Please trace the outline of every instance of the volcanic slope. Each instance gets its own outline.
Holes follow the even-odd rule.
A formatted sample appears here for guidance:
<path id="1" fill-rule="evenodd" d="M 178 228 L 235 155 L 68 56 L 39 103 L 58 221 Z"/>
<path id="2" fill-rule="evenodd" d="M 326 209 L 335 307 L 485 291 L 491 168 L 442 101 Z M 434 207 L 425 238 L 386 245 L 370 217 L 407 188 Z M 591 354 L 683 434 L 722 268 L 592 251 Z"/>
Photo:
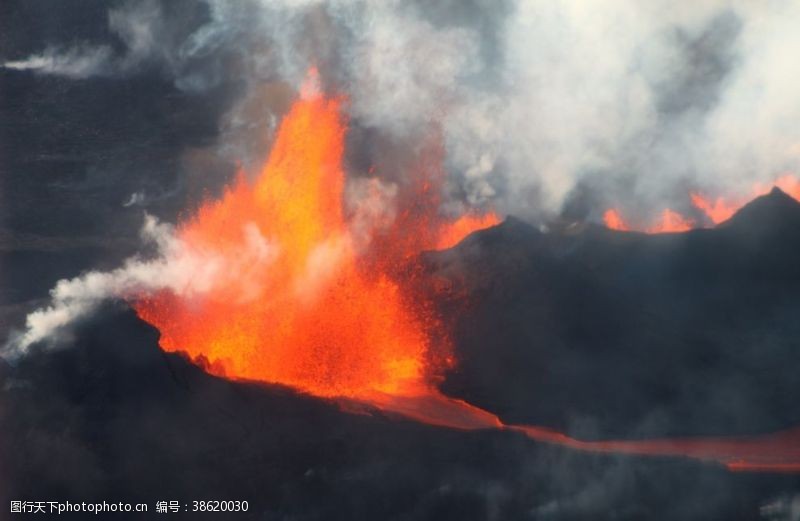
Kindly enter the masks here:
<path id="1" fill-rule="evenodd" d="M 35 350 L 15 365 L 0 367 L 0 481 L 0 500 L 148 501 L 151 513 L 124 519 L 152 519 L 156 501 L 177 500 L 191 507 L 193 499 L 233 499 L 249 501 L 248 512 L 214 512 L 214 519 L 357 520 L 361 519 L 458 520 L 514 519 L 723 520 L 756 518 L 764 507 L 780 512 L 789 508 L 800 483 L 796 475 L 730 473 L 720 465 L 681 458 L 653 458 L 587 453 L 534 442 L 517 432 L 490 430 L 467 432 L 427 425 L 375 412 L 344 412 L 332 401 L 302 395 L 290 389 L 261 383 L 236 382 L 210 375 L 175 353 L 165 353 L 157 346 L 158 332 L 122 306 L 111 305 L 77 327 L 70 345 L 56 350 Z M 189 512 L 174 514 L 177 519 L 197 519 Z M 64 519 L 84 519 L 86 514 L 63 514 Z"/>
<path id="2" fill-rule="evenodd" d="M 219 515 L 219 519 L 369 519 L 399 517 L 410 519 L 524 519 L 753 519 L 761 512 L 790 508 L 800 484 L 798 475 L 731 473 L 718 464 L 675 457 L 645 457 L 587 453 L 532 441 L 517 432 L 492 430 L 467 432 L 421 424 L 375 410 L 343 411 L 336 402 L 303 395 L 276 385 L 230 381 L 207 374 L 177 354 L 158 349 L 158 332 L 121 305 L 111 305 L 77 327 L 68 345 L 53 351 L 37 347 L 17 364 L 0 366 L 0 482 L 0 499 L 138 500 L 240 497 L 251 502 L 249 514 Z M 441 385 L 448 394 L 463 398 L 512 422 L 552 426 L 581 439 L 765 433 L 799 424 L 797 292 L 800 255 L 800 205 L 778 190 L 753 202 L 716 229 L 665 235 L 614 232 L 591 224 L 543 233 L 513 218 L 494 228 L 474 234 L 450 251 L 425 253 L 421 260 L 436 289 L 441 312 L 454 328 L 458 366 Z"/>
<path id="3" fill-rule="evenodd" d="M 547 425 L 581 438 L 749 434 L 774 431 L 800 424 L 800 231 L 800 203 L 777 189 L 749 203 L 716 228 L 669 234 L 621 232 L 594 225 L 576 225 L 545 233 L 511 217 L 497 227 L 473 234 L 452 250 L 424 254 L 426 269 L 452 297 L 443 299 L 439 306 L 453 327 L 458 365 L 441 386 L 446 393 L 498 414 L 505 422 Z"/>

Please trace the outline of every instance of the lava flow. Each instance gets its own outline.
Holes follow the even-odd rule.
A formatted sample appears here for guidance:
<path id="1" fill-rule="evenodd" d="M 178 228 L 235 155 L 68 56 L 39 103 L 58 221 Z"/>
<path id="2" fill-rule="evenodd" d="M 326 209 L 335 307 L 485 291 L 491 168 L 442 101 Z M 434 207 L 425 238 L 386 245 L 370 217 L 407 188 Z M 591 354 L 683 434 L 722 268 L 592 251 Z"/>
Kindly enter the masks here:
<path id="1" fill-rule="evenodd" d="M 433 146 L 414 178 L 393 200 L 399 206 L 392 223 L 364 230 L 345 209 L 346 180 L 342 167 L 345 125 L 341 110 L 344 99 L 322 96 L 312 78 L 281 124 L 269 157 L 254 184 L 240 177 L 221 199 L 204 204 L 194 216 L 176 229 L 182 250 L 210 261 L 219 280 L 202 283 L 211 268 L 192 265 L 197 290 L 184 293 L 168 290 L 136 298 L 133 304 L 140 317 L 161 330 L 160 346 L 167 351 L 182 351 L 214 375 L 283 384 L 320 397 L 336 398 L 340 404 L 364 404 L 430 424 L 460 429 L 502 429 L 518 431 L 536 440 L 588 451 L 684 456 L 721 462 L 733 469 L 772 469 L 778 463 L 800 465 L 796 432 L 750 440 L 699 440 L 582 442 L 542 427 L 504 425 L 496 415 L 443 395 L 435 387 L 436 377 L 451 364 L 452 355 L 446 335 L 434 334 L 438 324 L 416 293 L 419 286 L 398 276 L 398 264 L 424 249 L 450 247 L 470 232 L 499 222 L 494 214 L 447 219 L 438 214 L 442 183 L 441 146 Z"/>
<path id="2" fill-rule="evenodd" d="M 722 464 L 731 472 L 800 473 L 800 426 L 768 435 L 725 437 L 691 437 L 637 440 L 606 440 L 588 441 L 576 439 L 555 430 L 541 426 L 506 424 L 493 414 L 463 401 L 451 398 L 434 391 L 428 395 L 412 397 L 383 396 L 375 395 L 370 403 L 421 422 L 462 430 L 499 429 L 521 433 L 535 441 L 557 445 L 584 452 L 645 456 L 680 457 Z"/>

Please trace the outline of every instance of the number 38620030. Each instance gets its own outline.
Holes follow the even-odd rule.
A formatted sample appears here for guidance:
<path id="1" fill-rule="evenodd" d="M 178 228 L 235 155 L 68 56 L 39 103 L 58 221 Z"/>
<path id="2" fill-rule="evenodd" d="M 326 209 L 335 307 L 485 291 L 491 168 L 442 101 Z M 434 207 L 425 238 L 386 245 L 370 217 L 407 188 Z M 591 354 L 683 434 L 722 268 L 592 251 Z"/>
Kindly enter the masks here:
<path id="1" fill-rule="evenodd" d="M 244 512 L 248 510 L 249 506 L 248 501 L 233 500 L 229 501 L 212 500 L 208 501 L 193 501 L 192 506 L 192 511 L 198 512 L 207 511 L 211 512 L 216 511 L 237 512 L 239 511 Z"/>

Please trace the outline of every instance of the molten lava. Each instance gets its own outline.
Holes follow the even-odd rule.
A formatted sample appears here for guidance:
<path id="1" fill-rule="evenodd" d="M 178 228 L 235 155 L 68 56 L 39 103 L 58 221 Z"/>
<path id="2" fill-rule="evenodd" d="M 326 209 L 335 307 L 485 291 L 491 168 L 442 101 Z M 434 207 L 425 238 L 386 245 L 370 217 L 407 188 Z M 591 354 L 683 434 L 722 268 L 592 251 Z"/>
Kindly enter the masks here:
<path id="1" fill-rule="evenodd" d="M 721 197 L 716 198 L 713 202 L 698 193 L 694 192 L 690 194 L 692 204 L 706 215 L 712 223 L 717 224 L 728 220 L 743 204 L 731 204 Z"/>
<path id="2" fill-rule="evenodd" d="M 662 233 L 672 233 L 686 231 L 692 229 L 694 225 L 693 221 L 668 208 L 661 213 L 659 220 L 644 230 L 647 233 L 653 234 Z M 634 230 L 622 216 L 618 209 L 613 208 L 605 211 L 603 215 L 603 219 L 604 223 L 608 228 L 620 231 L 630 231 Z"/>
<path id="3" fill-rule="evenodd" d="M 161 330 L 161 346 L 168 351 L 183 351 L 216 374 L 289 385 L 319 396 L 365 396 L 375 391 L 394 395 L 417 394 L 426 391 L 434 367 L 446 365 L 447 347 L 434 352 L 428 338 L 432 319 L 387 272 L 393 263 L 422 249 L 452 246 L 471 231 L 497 223 L 497 216 L 465 216 L 453 223 L 434 215 L 439 207 L 421 199 L 428 213 L 422 225 L 407 218 L 384 233 L 375 245 L 392 245 L 392 252 L 371 248 L 366 256 L 353 233 L 343 210 L 345 179 L 342 164 L 345 125 L 341 112 L 342 99 L 327 99 L 314 88 L 313 77 L 280 126 L 271 154 L 254 184 L 249 184 L 242 175 L 219 201 L 206 203 L 193 218 L 179 227 L 178 234 L 184 249 L 214 259 L 235 271 L 221 286 L 188 297 L 167 291 L 139 299 L 134 305 L 140 316 Z M 430 194 L 439 194 L 436 185 L 424 180 Z M 365 269 L 362 260 L 368 256 L 378 260 Z M 400 251 L 406 243 L 415 251 Z"/>
<path id="4" fill-rule="evenodd" d="M 619 210 L 611 208 L 605 211 L 603 218 L 605 224 L 608 228 L 621 231 L 629 231 L 630 229 L 629 225 L 624 221 L 620 214 Z"/>
<path id="5" fill-rule="evenodd" d="M 716 225 L 729 219 L 737 211 L 753 198 L 769 193 L 773 186 L 777 187 L 795 199 L 800 200 L 800 179 L 790 174 L 779 177 L 773 184 L 754 184 L 750 197 L 733 199 L 721 197 L 711 198 L 697 192 L 690 192 L 690 201 L 712 224 Z M 665 209 L 656 223 L 647 227 L 632 227 L 623 219 L 619 210 L 614 207 L 605 211 L 603 218 L 604 223 L 608 228 L 621 231 L 639 230 L 648 233 L 665 233 L 686 231 L 696 227 L 696 221 L 670 209 Z"/>
<path id="6" fill-rule="evenodd" d="M 645 231 L 648 233 L 671 233 L 687 231 L 694 227 L 694 222 L 678 213 L 668 208 L 662 211 L 660 220 L 654 225 L 650 227 Z"/>
<path id="7" fill-rule="evenodd" d="M 537 442 L 557 445 L 584 452 L 646 456 L 690 458 L 701 461 L 721 464 L 732 472 L 800 473 L 800 427 L 765 435 L 710 438 L 706 437 L 639 440 L 606 440 L 588 441 L 580 440 L 546 427 L 526 425 L 505 424 L 496 415 L 465 402 L 435 392 L 427 395 L 414 397 L 374 396 L 370 402 L 382 408 L 425 423 L 462 430 L 495 429 L 518 432 Z"/>
<path id="8" fill-rule="evenodd" d="M 446 229 L 442 231 L 436 244 L 436 249 L 447 249 L 453 247 L 474 230 L 485 229 L 499 224 L 500 220 L 494 213 L 488 213 L 490 214 L 474 215 L 467 214 L 462 216 L 455 221 Z"/>
<path id="9" fill-rule="evenodd" d="M 712 201 L 701 194 L 692 192 L 691 196 L 692 204 L 704 213 L 712 223 L 718 224 L 728 219 L 737 211 L 748 202 L 749 198 L 743 198 L 731 200 L 722 197 L 718 197 Z M 789 173 L 780 177 L 771 185 L 767 185 L 759 183 L 753 186 L 750 198 L 757 197 L 769 193 L 773 186 L 780 188 L 785 193 L 800 201 L 800 180 Z"/>
<path id="10" fill-rule="evenodd" d="M 321 397 L 336 397 L 342 405 L 365 404 L 426 423 L 458 429 L 501 429 L 521 432 L 535 440 L 587 451 L 682 456 L 719 461 L 734 470 L 794 471 L 800 468 L 797 430 L 762 438 L 721 440 L 581 441 L 542 427 L 504 425 L 496 415 L 439 393 L 432 380 L 453 361 L 447 340 L 431 345 L 438 324 L 421 301 L 413 273 L 400 283 L 401 263 L 422 250 L 451 247 L 472 231 L 498 223 L 498 216 L 469 214 L 453 220 L 438 215 L 442 184 L 441 147 L 437 140 L 423 156 L 417 172 L 395 198 L 399 209 L 390 224 L 364 231 L 344 209 L 345 177 L 342 167 L 345 126 L 341 110 L 344 100 L 321 96 L 312 76 L 280 126 L 270 156 L 252 185 L 241 176 L 220 200 L 209 202 L 177 230 L 182 255 L 196 282 L 189 291 L 165 290 L 152 295 L 139 295 L 133 304 L 139 315 L 161 331 L 160 345 L 167 351 L 183 351 L 214 374 L 284 384 Z M 669 210 L 654 231 L 683 230 L 690 224 Z M 605 214 L 609 227 L 628 228 L 617 212 Z"/>

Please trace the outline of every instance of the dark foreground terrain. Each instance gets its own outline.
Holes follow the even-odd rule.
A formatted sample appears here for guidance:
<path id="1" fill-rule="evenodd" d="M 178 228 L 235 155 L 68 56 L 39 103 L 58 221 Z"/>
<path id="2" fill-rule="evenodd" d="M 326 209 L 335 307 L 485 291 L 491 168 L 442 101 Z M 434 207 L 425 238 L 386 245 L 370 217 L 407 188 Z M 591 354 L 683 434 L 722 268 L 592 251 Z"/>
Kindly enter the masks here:
<path id="1" fill-rule="evenodd" d="M 164 354 L 157 346 L 157 332 L 137 319 L 132 312 L 111 307 L 78 330 L 74 346 L 25 358 L 15 369 L 4 368 L 2 421 L 3 505 L 12 500 L 130 501 L 150 503 L 151 513 L 141 519 L 152 519 L 156 500 L 178 500 L 188 504 L 197 499 L 247 499 L 250 503 L 249 513 L 203 515 L 215 519 L 594 519 L 788 519 L 800 485 L 796 476 L 732 474 L 715 465 L 671 459 L 647 459 L 583 454 L 536 443 L 509 432 L 463 432 L 436 428 L 392 418 L 344 413 L 329 403 L 270 386 L 226 381 L 207 375 L 177 355 Z M 198 514 L 170 514 L 196 520 Z"/>
<path id="2" fill-rule="evenodd" d="M 691 435 L 748 434 L 773 431 L 800 424 L 800 247 L 800 203 L 777 189 L 742 208 L 732 219 L 716 227 L 677 234 L 650 235 L 612 231 L 592 224 L 547 234 L 512 218 L 495 228 L 474 234 L 453 250 L 426 255 L 431 273 L 446 279 L 455 295 L 467 294 L 470 302 L 465 311 L 456 299 L 442 306 L 452 314 L 460 366 L 443 384 L 446 391 L 499 414 L 506 422 L 543 424 L 563 429 L 581 438 Z"/>
<path id="3" fill-rule="evenodd" d="M 77 328 L 71 341 L 54 351 L 38 350 L 1 371 L 2 499 L 96 501 L 156 502 L 162 500 L 242 499 L 250 502 L 248 513 L 204 515 L 218 519 L 721 519 L 798 519 L 800 476 L 730 473 L 719 466 L 678 459 L 585 454 L 530 441 L 517 433 L 493 431 L 462 432 L 419 424 L 383 414 L 352 414 L 331 403 L 275 386 L 224 380 L 208 375 L 179 356 L 158 349 L 158 333 L 121 304 L 112 304 Z M 452 251 L 426 254 L 424 260 L 436 285 L 444 283 L 458 299 L 441 299 L 441 310 L 454 327 L 459 366 L 443 383 L 443 390 L 500 414 L 504 420 L 555 426 L 584 438 L 768 432 L 800 423 L 800 390 L 797 310 L 800 268 L 800 204 L 778 191 L 755 201 L 718 229 L 660 236 L 620 233 L 590 226 L 544 234 L 514 219 L 472 236 Z"/>

